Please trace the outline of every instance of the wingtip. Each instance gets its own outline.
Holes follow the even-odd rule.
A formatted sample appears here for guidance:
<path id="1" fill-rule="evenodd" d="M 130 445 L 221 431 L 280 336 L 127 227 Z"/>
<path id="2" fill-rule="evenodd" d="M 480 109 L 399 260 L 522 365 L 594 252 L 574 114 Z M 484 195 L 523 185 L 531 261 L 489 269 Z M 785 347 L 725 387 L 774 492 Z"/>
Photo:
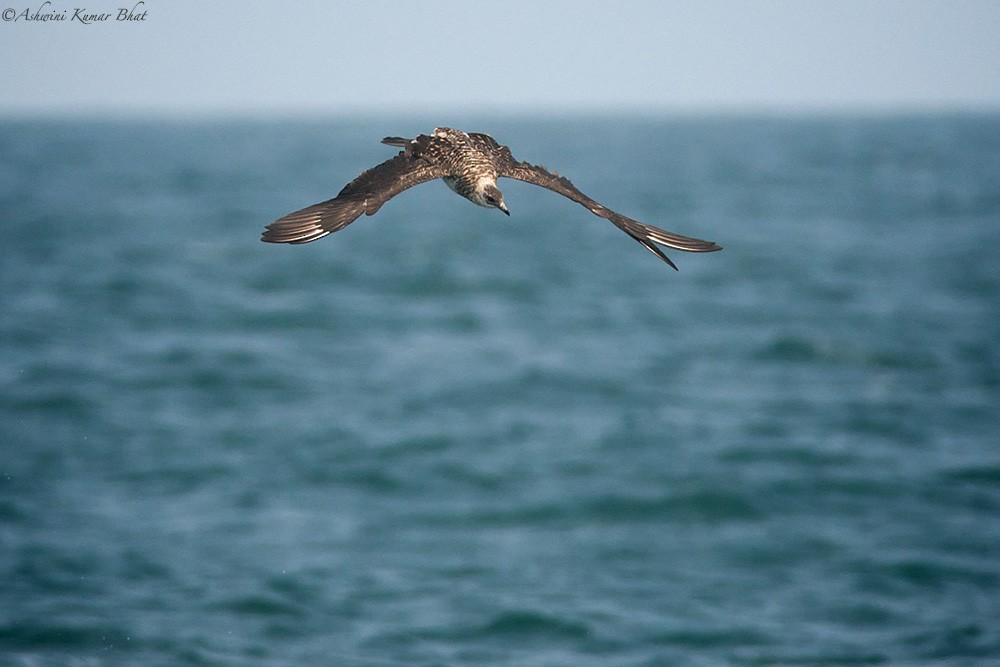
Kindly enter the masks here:
<path id="1" fill-rule="evenodd" d="M 265 227 L 260 240 L 265 243 L 282 244 L 300 244 L 315 241 L 327 235 L 331 232 L 317 224 L 302 225 L 283 219 L 270 224 Z"/>
<path id="2" fill-rule="evenodd" d="M 632 236 L 635 240 L 665 263 L 676 271 L 679 271 L 678 267 L 662 252 L 662 250 L 649 240 Z"/>

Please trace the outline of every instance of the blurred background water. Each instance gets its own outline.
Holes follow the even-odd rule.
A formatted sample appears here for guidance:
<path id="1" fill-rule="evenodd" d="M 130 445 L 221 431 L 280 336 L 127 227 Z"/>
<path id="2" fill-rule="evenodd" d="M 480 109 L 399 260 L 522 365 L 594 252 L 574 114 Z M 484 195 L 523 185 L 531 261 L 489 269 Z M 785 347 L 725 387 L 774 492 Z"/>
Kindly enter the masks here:
<path id="1" fill-rule="evenodd" d="M 127 664 L 340 665 L 988 664 L 1000 657 L 1000 118 L 992 114 L 876 117 L 330 119 L 326 121 L 3 121 L 0 125 L 0 656 L 2 664 Z M 436 182 L 402 194 L 379 213 L 313 245 L 289 247 L 259 243 L 262 226 L 290 211 L 330 197 L 359 172 L 394 154 L 379 138 L 430 131 L 436 123 L 491 133 L 520 159 L 547 165 L 611 208 L 649 224 L 721 243 L 726 250 L 706 256 L 672 252 L 677 274 L 605 221 L 559 196 L 525 184 L 501 182 L 512 218 L 470 205 Z"/>

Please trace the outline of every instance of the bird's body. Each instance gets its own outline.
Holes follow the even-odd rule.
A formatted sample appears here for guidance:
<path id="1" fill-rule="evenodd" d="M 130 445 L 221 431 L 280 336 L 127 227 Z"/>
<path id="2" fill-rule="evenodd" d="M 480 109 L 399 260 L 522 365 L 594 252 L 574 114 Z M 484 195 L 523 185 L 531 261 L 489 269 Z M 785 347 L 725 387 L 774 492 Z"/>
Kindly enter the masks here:
<path id="1" fill-rule="evenodd" d="M 387 136 L 382 143 L 403 148 L 396 156 L 363 173 L 342 189 L 335 198 L 289 214 L 267 226 L 261 240 L 276 243 L 306 243 L 342 229 L 363 214 L 372 215 L 388 200 L 404 190 L 424 182 L 440 178 L 454 191 L 478 205 L 498 209 L 510 215 L 496 182 L 499 177 L 512 178 L 548 188 L 581 204 L 598 216 L 608 219 L 672 267 L 677 268 L 655 244 L 692 252 L 707 252 L 722 249 L 716 244 L 678 235 L 640 223 L 608 209 L 577 190 L 569 180 L 548 171 L 543 167 L 515 160 L 506 146 L 500 146 L 489 134 L 467 133 L 449 128 L 437 128 L 432 135 L 420 135 L 412 140 Z"/>
<path id="2" fill-rule="evenodd" d="M 471 134 L 449 128 L 436 128 L 430 142 L 420 150 L 420 157 L 425 160 L 431 159 L 442 167 L 445 174 L 441 178 L 450 189 L 480 206 L 493 207 L 487 200 L 486 189 L 490 186 L 496 189 L 496 182 L 501 168 L 500 155 L 497 151 L 498 145 L 487 135 L 475 133 Z M 385 138 L 382 143 L 407 148 L 412 142 L 401 138 Z M 414 148 L 418 140 L 413 140 Z"/>

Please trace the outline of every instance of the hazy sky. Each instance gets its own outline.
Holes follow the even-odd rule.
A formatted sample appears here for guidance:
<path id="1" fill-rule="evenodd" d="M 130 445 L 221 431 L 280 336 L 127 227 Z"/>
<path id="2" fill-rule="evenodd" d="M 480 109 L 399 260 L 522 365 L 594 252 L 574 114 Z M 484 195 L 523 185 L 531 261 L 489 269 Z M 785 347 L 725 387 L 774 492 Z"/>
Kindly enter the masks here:
<path id="1" fill-rule="evenodd" d="M 633 2 L 464 1 L 460 2 L 292 0 L 274 1 L 146 0 L 135 9 L 146 16 L 141 22 L 115 22 L 119 7 L 134 7 L 134 0 L 0 0 L 4 21 L 0 23 L 0 113 L 263 113 L 311 114 L 360 110 L 380 112 L 455 110 L 619 111 L 788 110 L 1000 109 L 1000 1 L 853 0 Z M 113 17 L 86 25 L 72 18 L 76 8 Z M 26 20 L 25 12 L 64 15 L 63 21 Z"/>

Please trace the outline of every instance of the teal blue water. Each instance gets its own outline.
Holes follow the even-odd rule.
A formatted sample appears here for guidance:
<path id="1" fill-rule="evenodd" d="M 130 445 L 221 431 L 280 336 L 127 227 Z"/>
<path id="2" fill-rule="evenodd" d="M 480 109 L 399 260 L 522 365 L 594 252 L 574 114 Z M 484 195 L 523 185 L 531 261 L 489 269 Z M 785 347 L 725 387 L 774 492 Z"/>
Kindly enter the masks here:
<path id="1" fill-rule="evenodd" d="M 334 119 L 310 122 L 2 121 L 0 137 L 0 665 L 333 665 L 994 664 L 1000 654 L 1000 116 L 954 115 L 869 118 Z M 715 254 L 668 253 L 681 269 L 675 273 L 618 230 L 574 203 L 526 184 L 501 182 L 512 217 L 473 206 L 437 182 L 405 192 L 374 216 L 309 246 L 261 244 L 262 226 L 290 211 L 332 196 L 360 171 L 394 154 L 379 139 L 430 131 L 436 123 L 492 133 L 520 158 L 556 169 L 597 200 L 636 219 L 725 246 Z"/>

